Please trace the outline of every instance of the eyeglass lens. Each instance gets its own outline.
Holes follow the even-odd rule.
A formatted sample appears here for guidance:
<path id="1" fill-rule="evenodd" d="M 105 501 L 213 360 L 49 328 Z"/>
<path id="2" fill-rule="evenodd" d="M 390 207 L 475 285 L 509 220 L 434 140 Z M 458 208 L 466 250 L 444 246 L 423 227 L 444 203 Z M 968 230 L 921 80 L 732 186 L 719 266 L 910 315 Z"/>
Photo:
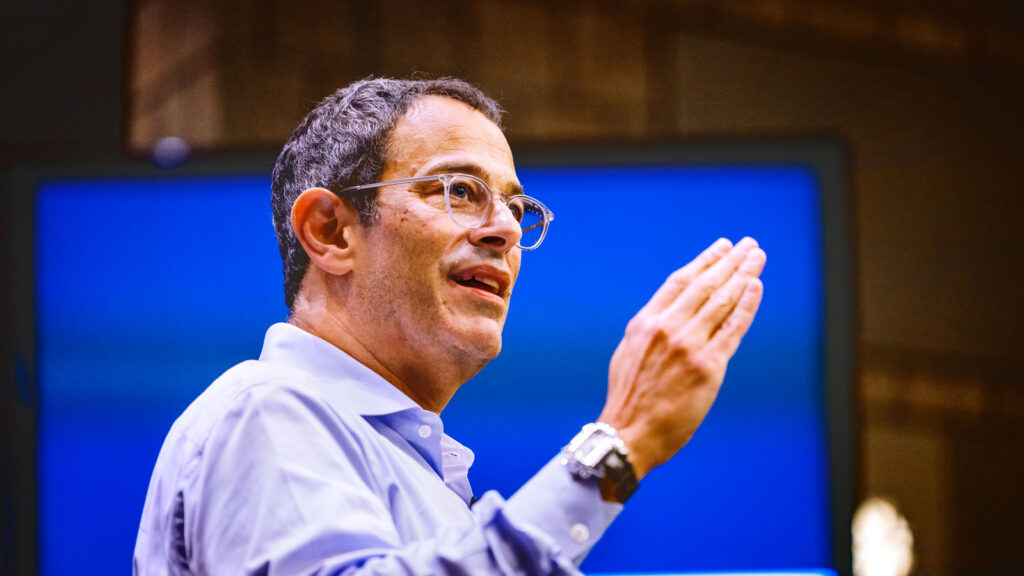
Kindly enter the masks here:
<path id="1" fill-rule="evenodd" d="M 447 199 L 451 215 L 459 225 L 468 228 L 474 228 L 481 225 L 488 216 L 488 209 L 491 202 L 491 194 L 481 181 L 474 179 L 460 176 L 456 176 L 449 181 Z M 521 224 L 522 234 L 519 244 L 522 248 L 529 249 L 535 247 L 543 239 L 545 218 L 543 207 L 529 197 L 515 196 L 510 198 L 503 198 L 511 214 Z"/>

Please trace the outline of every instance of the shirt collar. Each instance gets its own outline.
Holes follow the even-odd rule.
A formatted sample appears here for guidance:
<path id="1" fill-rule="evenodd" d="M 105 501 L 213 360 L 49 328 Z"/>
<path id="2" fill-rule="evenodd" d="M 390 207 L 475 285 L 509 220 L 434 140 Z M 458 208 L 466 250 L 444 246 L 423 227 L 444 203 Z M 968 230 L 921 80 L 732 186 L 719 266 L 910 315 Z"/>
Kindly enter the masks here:
<path id="1" fill-rule="evenodd" d="M 381 416 L 415 408 L 422 410 L 415 402 L 374 371 L 365 366 L 334 345 L 291 324 L 278 323 L 271 326 L 267 331 L 260 360 L 276 364 L 285 364 L 292 368 L 301 370 L 330 385 L 324 391 L 330 401 L 364 416 Z"/>
<path id="2" fill-rule="evenodd" d="M 438 415 L 424 409 L 382 377 L 334 345 L 291 324 L 278 323 L 271 326 L 266 334 L 260 361 L 287 366 L 307 373 L 325 384 L 323 392 L 331 404 L 344 407 L 366 418 L 380 421 L 404 439 L 444 481 L 454 491 L 468 503 L 472 494 L 466 474 L 474 459 L 473 452 L 442 432 L 443 425 Z"/>

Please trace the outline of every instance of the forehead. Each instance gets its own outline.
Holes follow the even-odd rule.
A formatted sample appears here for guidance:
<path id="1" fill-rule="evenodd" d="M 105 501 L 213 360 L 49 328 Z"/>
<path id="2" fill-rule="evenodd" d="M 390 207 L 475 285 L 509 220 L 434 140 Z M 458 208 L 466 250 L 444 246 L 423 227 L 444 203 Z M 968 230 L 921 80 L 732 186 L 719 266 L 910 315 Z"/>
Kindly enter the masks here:
<path id="1" fill-rule="evenodd" d="M 395 124 L 389 137 L 386 163 L 382 180 L 389 180 L 438 173 L 443 166 L 459 166 L 472 167 L 491 184 L 502 186 L 517 184 L 512 153 L 504 135 L 498 127 L 480 112 L 461 102 L 442 96 L 429 95 L 418 98 Z"/>

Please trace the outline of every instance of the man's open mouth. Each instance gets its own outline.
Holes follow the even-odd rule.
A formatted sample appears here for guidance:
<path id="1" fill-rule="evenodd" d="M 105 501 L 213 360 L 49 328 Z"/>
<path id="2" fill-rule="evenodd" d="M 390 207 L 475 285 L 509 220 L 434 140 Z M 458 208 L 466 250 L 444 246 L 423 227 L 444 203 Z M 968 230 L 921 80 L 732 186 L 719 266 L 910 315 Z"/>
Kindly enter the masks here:
<path id="1" fill-rule="evenodd" d="M 462 286 L 478 289 L 495 295 L 499 297 L 503 296 L 510 282 L 508 274 L 500 271 L 488 266 L 476 266 L 453 273 L 450 277 L 453 281 Z"/>
<path id="2" fill-rule="evenodd" d="M 492 279 L 482 279 L 474 277 L 464 278 L 460 278 L 456 276 L 452 276 L 452 279 L 457 283 L 463 286 L 480 289 L 498 295 L 499 293 L 500 287 L 498 282 Z"/>

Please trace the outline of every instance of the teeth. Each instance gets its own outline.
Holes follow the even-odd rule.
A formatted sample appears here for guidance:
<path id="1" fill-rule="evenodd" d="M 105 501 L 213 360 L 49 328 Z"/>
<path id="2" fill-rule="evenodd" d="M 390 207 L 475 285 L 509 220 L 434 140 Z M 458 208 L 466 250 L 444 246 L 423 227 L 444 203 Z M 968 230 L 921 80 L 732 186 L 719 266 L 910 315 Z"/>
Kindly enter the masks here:
<path id="1" fill-rule="evenodd" d="M 497 281 L 491 279 L 479 278 L 474 276 L 473 279 L 477 281 L 490 287 L 497 293 L 499 289 L 499 285 Z"/>

